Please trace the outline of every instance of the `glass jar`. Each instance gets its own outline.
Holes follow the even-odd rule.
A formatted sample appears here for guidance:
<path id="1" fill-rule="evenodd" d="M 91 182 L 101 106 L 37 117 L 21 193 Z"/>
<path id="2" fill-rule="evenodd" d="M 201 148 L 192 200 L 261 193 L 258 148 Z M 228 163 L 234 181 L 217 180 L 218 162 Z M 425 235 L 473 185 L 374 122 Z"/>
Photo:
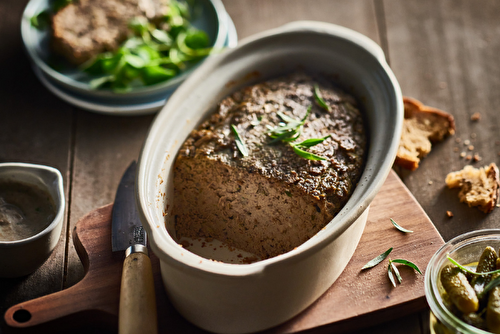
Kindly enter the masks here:
<path id="1" fill-rule="evenodd" d="M 466 323 L 454 315 L 445 305 L 442 298 L 442 294 L 444 291 L 440 278 L 440 271 L 446 265 L 451 263 L 447 258 L 448 255 L 462 265 L 474 263 L 478 261 L 482 253 L 487 246 L 491 246 L 498 252 L 500 245 L 500 229 L 486 229 L 463 234 L 445 243 L 434 255 L 429 262 L 425 275 L 425 292 L 426 298 L 431 310 L 430 323 L 431 333 L 441 334 L 464 333 L 491 333 L 475 327 Z"/>

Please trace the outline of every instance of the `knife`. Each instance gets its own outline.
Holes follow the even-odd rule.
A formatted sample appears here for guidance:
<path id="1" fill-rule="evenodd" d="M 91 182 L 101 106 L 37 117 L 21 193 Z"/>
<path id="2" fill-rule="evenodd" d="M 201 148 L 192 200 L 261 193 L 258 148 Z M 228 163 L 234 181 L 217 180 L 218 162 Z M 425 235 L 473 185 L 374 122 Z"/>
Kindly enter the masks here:
<path id="1" fill-rule="evenodd" d="M 134 190 L 136 170 L 136 162 L 133 161 L 124 174 L 118 187 L 112 213 L 112 252 L 125 251 L 125 257 L 121 281 L 119 309 L 119 334 L 153 333 L 157 333 L 157 321 L 156 300 L 151 262 L 148 253 L 146 232 L 143 228 L 137 212 L 134 194 Z"/>

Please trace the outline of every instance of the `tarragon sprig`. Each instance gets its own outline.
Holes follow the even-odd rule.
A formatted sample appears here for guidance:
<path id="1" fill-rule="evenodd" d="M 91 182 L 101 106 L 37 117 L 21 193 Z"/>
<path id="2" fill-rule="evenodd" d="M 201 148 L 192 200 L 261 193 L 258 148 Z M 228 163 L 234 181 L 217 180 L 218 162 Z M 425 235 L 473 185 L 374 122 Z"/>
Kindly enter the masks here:
<path id="1" fill-rule="evenodd" d="M 331 136 L 329 135 L 326 136 L 321 138 L 314 138 L 308 139 L 300 143 L 290 143 L 295 153 L 300 156 L 307 159 L 312 160 L 326 160 L 326 158 L 322 157 L 306 151 L 304 149 L 317 145 L 321 143 L 325 140 Z"/>
<path id="2" fill-rule="evenodd" d="M 306 115 L 300 120 L 291 117 L 281 112 L 277 113 L 284 122 L 280 123 L 280 125 L 275 127 L 269 127 L 269 131 L 268 135 L 273 139 L 270 144 L 280 141 L 289 142 L 296 140 L 302 133 L 303 125 L 305 124 L 306 120 L 309 115 L 311 110 L 311 105 L 307 110 Z"/>
<path id="3" fill-rule="evenodd" d="M 368 269 L 373 267 L 377 265 L 385 259 L 393 249 L 392 247 L 387 250 L 387 251 L 383 253 L 371 260 L 362 267 L 361 270 Z"/>
<path id="4" fill-rule="evenodd" d="M 395 222 L 391 217 L 390 220 L 395 227 L 400 231 L 406 233 L 413 233 L 413 231 L 411 230 L 406 229 L 401 226 Z"/>
<path id="5" fill-rule="evenodd" d="M 401 284 L 402 278 L 397 268 L 393 263 L 397 263 L 408 266 L 412 268 L 420 274 L 422 273 L 416 264 L 404 259 L 389 259 L 387 270 L 388 276 L 393 286 L 396 287 L 396 279 Z M 385 252 L 376 257 L 363 266 L 361 270 L 369 269 L 374 267 L 383 261 L 391 252 L 394 249 L 391 247 Z M 395 275 L 397 279 L 394 278 Z"/>
<path id="6" fill-rule="evenodd" d="M 269 144 L 272 144 L 280 141 L 284 142 L 288 142 L 296 154 L 304 158 L 311 160 L 326 160 L 326 158 L 316 155 L 305 150 L 319 144 L 331 136 L 330 135 L 320 138 L 313 138 L 305 140 L 299 143 L 293 143 L 302 135 L 303 127 L 311 111 L 312 106 L 309 106 L 305 115 L 300 121 L 281 112 L 276 113 L 282 120 L 279 126 L 273 127 L 268 127 L 270 131 L 268 134 L 272 139 Z"/>
<path id="7" fill-rule="evenodd" d="M 319 106 L 326 110 L 327 111 L 331 111 L 331 107 L 325 102 L 320 91 L 318 84 L 315 84 L 314 87 L 314 95 L 315 99 Z"/>
<path id="8" fill-rule="evenodd" d="M 248 150 L 237 129 L 233 124 L 231 124 L 231 128 L 235 136 L 235 142 L 238 149 L 244 157 L 248 156 Z"/>

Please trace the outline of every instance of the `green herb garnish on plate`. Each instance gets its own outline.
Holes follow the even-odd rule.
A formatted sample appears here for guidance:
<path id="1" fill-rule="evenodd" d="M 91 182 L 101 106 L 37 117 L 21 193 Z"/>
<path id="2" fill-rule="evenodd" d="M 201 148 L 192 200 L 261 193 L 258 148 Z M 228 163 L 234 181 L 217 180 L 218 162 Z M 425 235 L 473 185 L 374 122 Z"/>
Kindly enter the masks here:
<path id="1" fill-rule="evenodd" d="M 212 52 L 208 35 L 204 32 L 193 27 L 189 24 L 186 10 L 180 10 L 177 2 L 171 2 L 169 14 L 164 18 L 170 27 L 169 31 L 162 30 L 144 18 L 137 18 L 131 21 L 129 26 L 134 36 L 125 41 L 117 51 L 104 53 L 82 65 L 81 69 L 95 77 L 90 83 L 91 87 L 95 89 L 107 87 L 119 92 L 127 91 L 132 88 L 132 82 L 139 81 L 146 86 L 157 84 L 173 78 L 189 66 L 197 62 Z"/>
<path id="2" fill-rule="evenodd" d="M 110 89 L 119 93 L 127 92 L 137 87 L 153 85 L 167 81 L 177 76 L 183 71 L 194 65 L 213 51 L 209 36 L 203 31 L 196 28 L 189 23 L 190 15 L 188 6 L 182 1 L 170 0 L 167 13 L 161 22 L 153 22 L 143 17 L 136 17 L 129 22 L 129 38 L 123 42 L 117 50 L 100 54 L 79 66 L 79 69 L 88 74 L 87 80 L 91 89 Z M 51 3 L 51 7 L 31 18 L 31 24 L 39 29 L 47 28 L 50 24 L 51 16 L 64 7 L 72 2 L 72 0 L 56 0 Z"/>

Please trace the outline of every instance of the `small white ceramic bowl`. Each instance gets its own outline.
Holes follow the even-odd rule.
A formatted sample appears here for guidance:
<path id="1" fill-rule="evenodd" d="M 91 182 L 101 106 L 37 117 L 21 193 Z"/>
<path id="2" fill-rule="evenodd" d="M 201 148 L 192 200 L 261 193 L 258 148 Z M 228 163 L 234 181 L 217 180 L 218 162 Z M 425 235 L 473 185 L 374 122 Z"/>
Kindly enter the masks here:
<path id="1" fill-rule="evenodd" d="M 352 30 L 326 23 L 302 21 L 294 23 L 250 37 L 233 49 L 205 62 L 175 92 L 155 120 L 149 132 L 140 157 L 136 188 L 137 203 L 143 224 L 149 235 L 151 247 L 160 260 L 162 277 L 169 298 L 182 315 L 196 325 L 209 331 L 227 333 L 246 333 L 273 327 L 293 317 L 310 305 L 333 284 L 348 263 L 358 244 L 366 222 L 369 205 L 384 182 L 394 161 L 399 141 L 403 118 L 403 104 L 400 88 L 379 46 L 368 38 Z M 211 113 L 221 99 L 240 88 L 297 70 L 299 68 L 312 72 L 335 75 L 339 84 L 357 97 L 365 114 L 369 140 L 369 147 L 365 169 L 355 190 L 345 207 L 324 229 L 296 249 L 276 257 L 249 264 L 230 264 L 211 261 L 190 252 L 178 245 L 168 232 L 173 232 L 172 208 L 173 194 L 173 164 L 180 147 L 191 131 Z"/>
<path id="2" fill-rule="evenodd" d="M 47 191 L 51 197 L 55 205 L 56 211 L 55 217 L 51 223 L 44 229 L 40 232 L 30 237 L 21 240 L 11 241 L 0 241 L 0 277 L 19 277 L 32 273 L 46 261 L 58 243 L 64 220 L 65 200 L 62 175 L 57 169 L 50 167 L 41 165 L 22 163 L 0 163 L 0 181 L 14 181 L 33 186 Z"/>

